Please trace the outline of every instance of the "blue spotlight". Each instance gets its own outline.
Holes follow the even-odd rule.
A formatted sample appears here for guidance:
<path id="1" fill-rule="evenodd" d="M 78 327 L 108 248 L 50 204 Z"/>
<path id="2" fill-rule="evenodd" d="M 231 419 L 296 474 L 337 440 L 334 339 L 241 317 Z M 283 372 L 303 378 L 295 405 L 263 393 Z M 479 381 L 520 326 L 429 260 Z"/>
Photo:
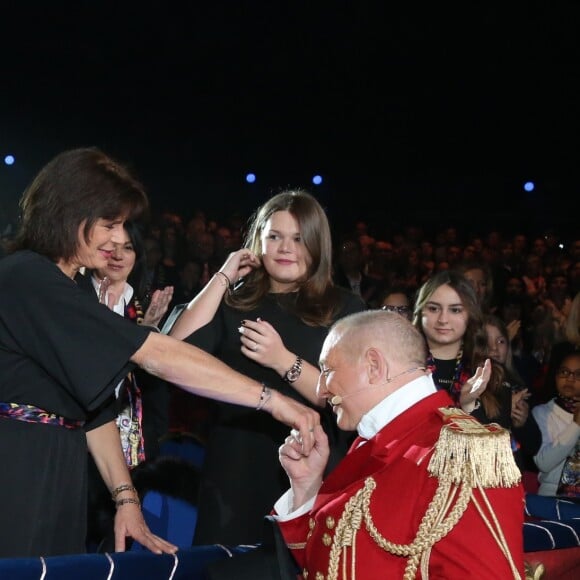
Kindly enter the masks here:
<path id="1" fill-rule="evenodd" d="M 9 166 L 14 164 L 15 160 L 14 156 L 9 154 L 10 155 L 6 155 L 4 159 L 4 163 Z"/>
<path id="2" fill-rule="evenodd" d="M 318 175 L 314 175 L 312 179 L 312 183 L 315 185 L 320 185 L 322 182 L 323 181 L 322 176 Z"/>
<path id="3" fill-rule="evenodd" d="M 246 176 L 246 182 L 249 183 L 254 183 L 256 180 L 256 175 L 253 173 L 248 173 Z"/>
<path id="4" fill-rule="evenodd" d="M 531 181 L 529 181 L 525 183 L 523 187 L 526 192 L 530 192 L 534 190 L 535 188 L 535 184 Z"/>

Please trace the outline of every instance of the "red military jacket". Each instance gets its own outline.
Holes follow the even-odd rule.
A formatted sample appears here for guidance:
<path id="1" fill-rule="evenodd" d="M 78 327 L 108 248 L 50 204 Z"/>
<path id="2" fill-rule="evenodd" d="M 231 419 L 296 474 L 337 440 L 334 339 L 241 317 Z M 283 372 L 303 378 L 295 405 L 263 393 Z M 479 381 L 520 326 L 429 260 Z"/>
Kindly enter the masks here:
<path id="1" fill-rule="evenodd" d="M 353 447 L 323 483 L 312 510 L 308 514 L 279 523 L 286 542 L 303 571 L 303 578 L 310 580 L 358 580 L 395 579 L 407 577 L 423 578 L 420 557 L 407 569 L 414 555 L 405 553 L 405 548 L 417 537 L 421 522 L 438 488 L 441 479 L 430 474 L 428 467 L 445 422 L 440 409 L 451 407 L 452 401 L 445 391 L 438 392 L 424 399 L 396 418 L 363 445 Z M 440 536 L 423 555 L 423 566 L 427 567 L 429 580 L 463 580 L 467 578 L 506 579 L 524 577 L 523 529 L 524 507 L 523 489 L 517 478 L 505 487 L 489 487 L 483 490 L 491 507 L 491 513 L 480 490 L 461 485 L 468 495 L 458 518 L 452 514 L 443 527 L 436 530 Z M 485 447 L 485 434 L 481 444 L 476 440 L 474 451 L 478 468 L 497 460 Z M 456 506 L 460 491 L 453 495 L 453 487 L 444 497 L 441 512 L 446 516 L 445 502 Z M 499 522 L 500 529 L 497 541 L 490 530 L 495 527 L 494 518 Z M 514 461 L 508 439 L 504 439 L 508 452 L 505 456 Z M 483 510 L 485 517 L 480 516 L 477 505 Z M 497 544 L 504 542 L 504 549 Z"/>

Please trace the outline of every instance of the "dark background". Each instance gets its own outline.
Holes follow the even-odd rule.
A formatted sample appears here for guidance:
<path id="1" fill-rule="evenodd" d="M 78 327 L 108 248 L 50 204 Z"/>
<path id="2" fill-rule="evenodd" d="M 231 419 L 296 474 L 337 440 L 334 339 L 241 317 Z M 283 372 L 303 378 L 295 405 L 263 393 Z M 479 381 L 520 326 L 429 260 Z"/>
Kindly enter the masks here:
<path id="1" fill-rule="evenodd" d="M 335 223 L 352 223 L 359 215 L 378 225 L 469 223 L 472 228 L 554 228 L 577 232 L 580 86 L 580 2 L 414 3 L 409 2 L 315 1 L 110 2 L 81 0 L 70 2 L 3 2 L 0 11 L 0 155 L 15 154 L 18 163 L 10 168 L 0 164 L 0 226 L 15 215 L 17 201 L 26 184 L 44 163 L 63 148 L 94 144 L 131 166 L 147 187 L 155 208 L 188 214 L 198 207 L 218 217 L 233 211 L 246 213 L 282 187 L 307 187 L 322 200 Z M 326 177 L 323 186 L 314 189 L 309 180 L 316 171 Z M 251 185 L 243 181 L 248 169 L 258 173 L 258 181 Z M 529 178 L 536 182 L 536 191 L 525 193 L 522 186 Z"/>

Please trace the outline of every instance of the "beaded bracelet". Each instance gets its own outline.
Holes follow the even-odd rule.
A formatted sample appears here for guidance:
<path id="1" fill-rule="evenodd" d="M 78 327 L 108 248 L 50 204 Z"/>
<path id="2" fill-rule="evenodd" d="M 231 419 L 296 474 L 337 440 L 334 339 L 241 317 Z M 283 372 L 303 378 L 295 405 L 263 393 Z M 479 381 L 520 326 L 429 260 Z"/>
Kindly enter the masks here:
<path id="1" fill-rule="evenodd" d="M 262 410 L 270 399 L 272 395 L 271 388 L 267 387 L 265 383 L 262 383 L 262 390 L 261 392 L 259 401 L 257 406 L 256 409 L 258 411 Z"/>
<path id="2" fill-rule="evenodd" d="M 123 505 L 128 504 L 134 504 L 140 506 L 141 504 L 139 500 L 135 498 L 124 498 L 120 499 L 115 502 L 115 507 L 117 508 Z"/>
<path id="3" fill-rule="evenodd" d="M 122 484 L 114 489 L 111 493 L 112 500 L 115 501 L 119 494 L 125 491 L 129 491 L 136 492 L 136 488 L 131 484 Z"/>

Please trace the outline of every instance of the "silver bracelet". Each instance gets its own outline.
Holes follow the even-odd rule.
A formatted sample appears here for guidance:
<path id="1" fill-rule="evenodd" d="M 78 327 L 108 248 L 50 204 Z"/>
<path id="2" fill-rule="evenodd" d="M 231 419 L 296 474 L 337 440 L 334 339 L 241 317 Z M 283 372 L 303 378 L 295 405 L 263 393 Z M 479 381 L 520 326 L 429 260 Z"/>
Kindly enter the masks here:
<path id="1" fill-rule="evenodd" d="M 262 390 L 261 392 L 259 401 L 257 406 L 256 409 L 258 411 L 262 410 L 270 399 L 272 395 L 272 390 L 268 387 L 267 387 L 265 383 L 262 383 Z"/>

